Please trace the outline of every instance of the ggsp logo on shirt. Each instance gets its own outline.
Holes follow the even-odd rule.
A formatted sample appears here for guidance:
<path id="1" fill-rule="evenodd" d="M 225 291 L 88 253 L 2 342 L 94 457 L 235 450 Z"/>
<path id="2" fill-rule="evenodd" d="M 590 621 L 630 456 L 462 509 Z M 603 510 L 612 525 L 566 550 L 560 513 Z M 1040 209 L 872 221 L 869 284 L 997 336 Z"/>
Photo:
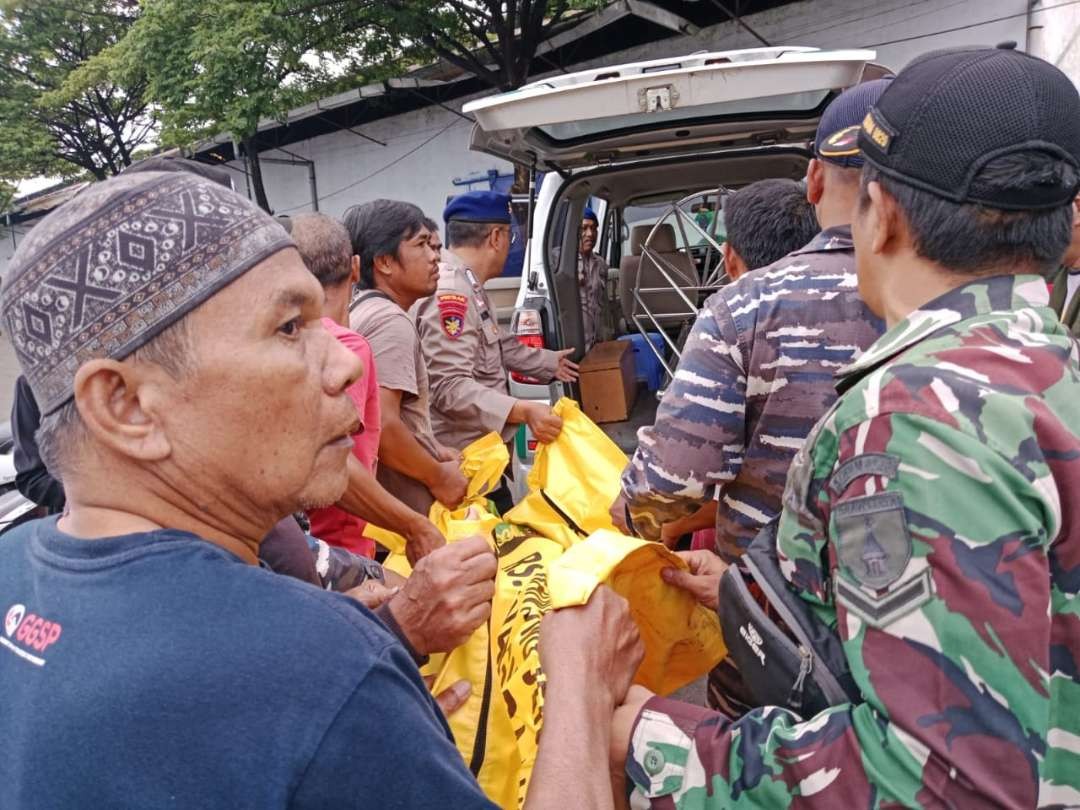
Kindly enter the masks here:
<path id="1" fill-rule="evenodd" d="M 29 652 L 27 648 L 42 653 L 59 639 L 62 633 L 61 624 L 27 612 L 23 604 L 13 604 L 7 611 L 4 622 L 4 636 L 0 636 L 0 644 L 26 660 L 38 666 L 46 664 L 44 659 Z"/>

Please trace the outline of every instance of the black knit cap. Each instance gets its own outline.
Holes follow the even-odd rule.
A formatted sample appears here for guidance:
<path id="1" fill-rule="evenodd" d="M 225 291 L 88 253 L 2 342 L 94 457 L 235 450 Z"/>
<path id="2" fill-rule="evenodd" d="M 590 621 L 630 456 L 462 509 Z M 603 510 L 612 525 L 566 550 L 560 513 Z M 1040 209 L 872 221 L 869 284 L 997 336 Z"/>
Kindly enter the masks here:
<path id="1" fill-rule="evenodd" d="M 974 178 L 990 160 L 1021 151 L 1041 151 L 1080 167 L 1080 95 L 1065 74 L 1049 63 L 1006 47 L 992 49 L 961 49 L 932 52 L 917 59 L 900 72 L 864 120 L 858 142 L 867 162 L 891 178 L 958 203 L 975 203 L 1002 210 L 1034 210 L 1060 207 L 1075 198 L 1078 188 L 1055 183 L 1017 189 L 985 187 Z"/>

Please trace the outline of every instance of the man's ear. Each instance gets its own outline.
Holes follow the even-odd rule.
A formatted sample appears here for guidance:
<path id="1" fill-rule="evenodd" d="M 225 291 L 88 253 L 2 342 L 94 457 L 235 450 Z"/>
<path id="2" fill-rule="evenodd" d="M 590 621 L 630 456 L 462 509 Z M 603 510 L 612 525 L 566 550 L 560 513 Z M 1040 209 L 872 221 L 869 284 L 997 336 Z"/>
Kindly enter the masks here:
<path id="1" fill-rule="evenodd" d="M 866 185 L 866 194 L 869 200 L 861 214 L 865 218 L 866 229 L 870 236 L 870 247 L 872 252 L 879 255 L 887 253 L 902 235 L 904 224 L 895 200 L 885 192 L 877 181 L 872 181 Z"/>
<path id="2" fill-rule="evenodd" d="M 151 372 L 158 368 L 149 363 L 139 365 L 103 358 L 89 361 L 78 369 L 74 382 L 75 403 L 84 424 L 98 442 L 120 455 L 142 461 L 162 461 L 172 453 L 171 444 L 160 417 L 168 406 L 168 398 L 161 385 L 168 377 L 162 373 L 162 380 L 156 380 L 157 375 Z"/>
<path id="3" fill-rule="evenodd" d="M 360 276 L 360 257 L 357 255 L 352 255 L 351 268 L 349 279 L 350 285 L 354 286 L 359 282 Z"/>
<path id="4" fill-rule="evenodd" d="M 725 271 L 731 281 L 735 281 L 748 271 L 746 264 L 738 253 L 734 249 L 728 241 L 725 241 L 722 246 Z"/>
<path id="5" fill-rule="evenodd" d="M 825 168 L 821 161 L 815 158 L 810 160 L 807 171 L 807 199 L 810 204 L 815 206 L 819 204 L 824 194 L 825 188 Z"/>
<path id="6" fill-rule="evenodd" d="M 374 258 L 374 269 L 376 274 L 380 274 L 389 278 L 393 272 L 393 257 L 389 255 L 381 255 Z M 358 256 L 357 258 L 357 267 L 358 265 Z"/>

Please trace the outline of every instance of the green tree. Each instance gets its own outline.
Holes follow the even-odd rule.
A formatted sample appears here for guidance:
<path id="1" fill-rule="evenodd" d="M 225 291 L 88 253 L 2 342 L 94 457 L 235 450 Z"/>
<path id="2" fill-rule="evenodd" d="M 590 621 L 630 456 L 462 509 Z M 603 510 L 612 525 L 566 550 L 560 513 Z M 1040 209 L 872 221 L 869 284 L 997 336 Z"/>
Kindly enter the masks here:
<path id="1" fill-rule="evenodd" d="M 554 28 L 564 22 L 569 12 L 580 9 L 597 9 L 605 5 L 605 0 L 396 0 L 282 0 L 284 16 L 297 19 L 308 17 L 314 20 L 333 18 L 347 26 L 354 26 L 365 33 L 357 43 L 366 59 L 375 61 L 388 56 L 399 60 L 403 52 L 433 54 L 477 77 L 493 88 L 503 91 L 515 90 L 528 80 L 538 48 Z"/>
<path id="2" fill-rule="evenodd" d="M 90 62 L 75 81 L 93 81 L 95 76 L 128 77 L 146 75 L 146 96 L 160 107 L 161 143 L 184 146 L 226 131 L 240 143 L 257 203 L 270 211 L 255 142 L 259 120 L 283 115 L 287 110 L 320 93 L 355 67 L 349 58 L 335 55 L 348 54 L 357 26 L 343 24 L 352 14 L 351 8 L 329 9 L 321 14 L 287 15 L 284 0 L 144 0 L 142 13 L 123 40 Z"/>
<path id="3" fill-rule="evenodd" d="M 121 83 L 107 77 L 81 84 L 76 92 L 64 92 L 64 84 L 85 62 L 124 38 L 138 14 L 137 0 L 5 0 L 0 5 L 0 176 L 10 181 L 41 175 L 69 176 L 85 172 L 99 179 L 118 172 L 131 162 L 133 151 L 153 136 L 154 118 L 143 96 L 145 78 L 136 71 Z"/>

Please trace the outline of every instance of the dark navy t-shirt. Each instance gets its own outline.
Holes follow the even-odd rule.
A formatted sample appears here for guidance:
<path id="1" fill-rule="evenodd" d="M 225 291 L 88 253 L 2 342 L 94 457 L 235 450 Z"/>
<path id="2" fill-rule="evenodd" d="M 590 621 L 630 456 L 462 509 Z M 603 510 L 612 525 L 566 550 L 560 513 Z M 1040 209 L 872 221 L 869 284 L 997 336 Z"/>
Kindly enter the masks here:
<path id="1" fill-rule="evenodd" d="M 49 517 L 0 536 L 0 778 L 0 808 L 138 807 L 201 808 L 359 807 L 368 808 L 491 808 L 452 742 L 447 726 L 405 650 L 368 611 L 349 599 L 242 563 L 233 555 L 188 533 L 168 530 L 89 541 L 62 534 Z"/>

